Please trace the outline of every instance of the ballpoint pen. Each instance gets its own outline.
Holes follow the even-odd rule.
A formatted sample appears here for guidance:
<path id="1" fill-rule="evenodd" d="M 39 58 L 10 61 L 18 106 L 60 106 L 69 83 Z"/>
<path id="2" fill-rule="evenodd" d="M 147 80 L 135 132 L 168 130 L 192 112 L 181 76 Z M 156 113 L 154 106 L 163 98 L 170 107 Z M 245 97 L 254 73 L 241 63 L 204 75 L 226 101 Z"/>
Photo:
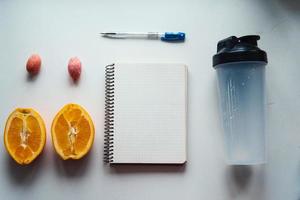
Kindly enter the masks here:
<path id="1" fill-rule="evenodd" d="M 172 41 L 176 42 L 181 41 L 181 42 L 185 40 L 185 33 L 181 32 L 166 32 L 162 33 L 158 32 L 103 32 L 101 33 L 100 33 L 103 37 L 114 38 L 122 39 L 127 38 L 136 38 L 155 39 L 159 39 L 163 41 L 172 42 Z"/>

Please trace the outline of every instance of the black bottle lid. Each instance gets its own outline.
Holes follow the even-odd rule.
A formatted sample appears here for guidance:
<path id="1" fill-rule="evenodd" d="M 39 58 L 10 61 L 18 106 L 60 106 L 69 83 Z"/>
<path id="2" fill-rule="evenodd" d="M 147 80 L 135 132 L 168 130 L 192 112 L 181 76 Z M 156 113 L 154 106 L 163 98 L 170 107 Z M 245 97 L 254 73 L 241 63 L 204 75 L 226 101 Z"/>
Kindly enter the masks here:
<path id="1" fill-rule="evenodd" d="M 232 36 L 222 40 L 218 42 L 217 48 L 217 52 L 218 53 L 213 56 L 213 67 L 217 69 L 217 65 L 225 63 L 235 62 L 248 61 L 257 61 L 268 62 L 267 60 L 267 56 L 266 52 L 262 50 L 257 46 L 257 42 L 260 38 L 260 36 L 256 35 L 248 35 L 241 37 L 237 38 L 236 36 Z"/>

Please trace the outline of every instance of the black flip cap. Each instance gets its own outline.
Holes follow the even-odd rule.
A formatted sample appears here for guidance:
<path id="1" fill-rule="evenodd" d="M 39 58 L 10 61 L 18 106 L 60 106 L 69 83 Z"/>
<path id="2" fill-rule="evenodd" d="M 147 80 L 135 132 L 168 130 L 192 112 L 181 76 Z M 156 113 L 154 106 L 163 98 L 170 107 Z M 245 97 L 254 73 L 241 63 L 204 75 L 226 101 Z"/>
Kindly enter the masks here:
<path id="1" fill-rule="evenodd" d="M 222 40 L 218 42 L 217 48 L 217 52 L 218 53 L 213 56 L 213 68 L 217 68 L 219 64 L 234 62 L 249 61 L 257 61 L 268 62 L 267 60 L 267 56 L 266 52 L 257 47 L 257 42 L 260 38 L 260 36 L 256 35 L 248 35 L 238 38 L 236 36 L 232 36 Z"/>

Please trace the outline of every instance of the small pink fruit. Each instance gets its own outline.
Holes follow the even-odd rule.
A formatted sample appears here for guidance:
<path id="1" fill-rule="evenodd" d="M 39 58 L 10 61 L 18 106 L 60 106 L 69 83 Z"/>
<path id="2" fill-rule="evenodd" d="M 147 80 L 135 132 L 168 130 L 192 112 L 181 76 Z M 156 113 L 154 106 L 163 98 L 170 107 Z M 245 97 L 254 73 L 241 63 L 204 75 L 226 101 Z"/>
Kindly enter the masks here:
<path id="1" fill-rule="evenodd" d="M 34 54 L 29 57 L 26 65 L 26 69 L 30 75 L 35 75 L 39 73 L 41 66 L 41 59 L 39 55 L 38 54 Z"/>
<path id="2" fill-rule="evenodd" d="M 77 81 L 79 79 L 81 72 L 81 61 L 76 57 L 74 57 L 70 59 L 68 65 L 68 71 L 73 80 L 73 81 Z"/>

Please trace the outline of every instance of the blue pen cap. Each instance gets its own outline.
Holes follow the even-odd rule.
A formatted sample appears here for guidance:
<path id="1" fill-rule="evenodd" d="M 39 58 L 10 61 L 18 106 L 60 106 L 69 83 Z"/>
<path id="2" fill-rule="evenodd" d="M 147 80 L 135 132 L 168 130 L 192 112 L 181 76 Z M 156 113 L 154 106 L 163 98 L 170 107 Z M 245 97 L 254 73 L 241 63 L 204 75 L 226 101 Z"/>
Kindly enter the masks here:
<path id="1" fill-rule="evenodd" d="M 171 41 L 169 42 L 176 41 L 184 41 L 185 39 L 185 33 L 181 32 L 166 32 L 161 38 L 162 41 Z"/>

